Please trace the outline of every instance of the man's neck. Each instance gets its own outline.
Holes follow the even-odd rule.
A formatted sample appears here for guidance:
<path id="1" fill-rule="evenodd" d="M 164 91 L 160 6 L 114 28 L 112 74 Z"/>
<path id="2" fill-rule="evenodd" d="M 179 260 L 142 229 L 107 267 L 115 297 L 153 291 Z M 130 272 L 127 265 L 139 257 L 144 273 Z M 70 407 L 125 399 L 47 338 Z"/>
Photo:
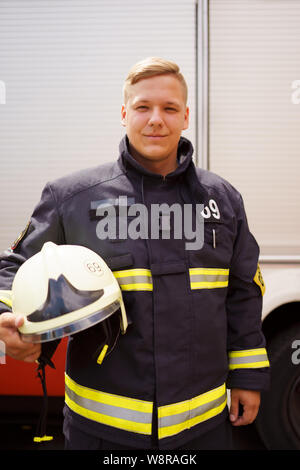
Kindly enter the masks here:
<path id="1" fill-rule="evenodd" d="M 130 145 L 129 146 L 130 152 L 133 158 L 142 166 L 147 170 L 165 177 L 168 174 L 176 170 L 177 166 L 178 168 L 177 154 L 173 156 L 167 156 L 165 159 L 156 161 L 143 156 L 138 152 Z"/>

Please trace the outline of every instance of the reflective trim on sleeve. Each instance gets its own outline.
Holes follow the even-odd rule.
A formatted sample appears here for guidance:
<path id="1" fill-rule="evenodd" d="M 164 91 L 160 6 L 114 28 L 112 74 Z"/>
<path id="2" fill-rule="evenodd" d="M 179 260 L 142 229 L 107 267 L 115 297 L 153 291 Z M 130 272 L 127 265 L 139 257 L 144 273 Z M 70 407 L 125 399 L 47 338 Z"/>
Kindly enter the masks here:
<path id="1" fill-rule="evenodd" d="M 153 286 L 151 273 L 152 272 L 148 269 L 137 268 L 139 269 L 131 269 L 119 271 L 114 271 L 113 273 L 117 280 L 120 286 L 121 290 L 128 291 L 153 291 Z"/>
<path id="2" fill-rule="evenodd" d="M 9 307 L 12 308 L 12 291 L 8 290 L 0 290 L 0 302 L 4 303 L 5 304 Z"/>
<path id="3" fill-rule="evenodd" d="M 153 403 L 146 401 L 124 397 L 95 390 L 79 385 L 65 373 L 65 401 L 68 407 L 76 413 L 89 419 L 109 426 L 128 431 L 146 435 L 151 435 L 152 427 L 152 421 Z"/>
<path id="4" fill-rule="evenodd" d="M 269 362 L 266 349 L 264 348 L 259 348 L 255 349 L 236 351 L 230 351 L 228 355 L 229 359 L 229 369 L 232 370 L 239 368 L 256 368 L 269 367 Z"/>
<path id="5" fill-rule="evenodd" d="M 221 413 L 225 407 L 227 402 L 227 397 L 225 384 L 220 386 L 207 392 L 188 400 L 174 404 L 158 407 L 158 435 L 159 439 L 171 436 L 179 433 L 213 417 Z"/>
<path id="6" fill-rule="evenodd" d="M 229 269 L 213 268 L 190 268 L 189 271 L 190 277 L 191 289 L 206 289 L 223 288 L 228 286 L 229 274 Z"/>

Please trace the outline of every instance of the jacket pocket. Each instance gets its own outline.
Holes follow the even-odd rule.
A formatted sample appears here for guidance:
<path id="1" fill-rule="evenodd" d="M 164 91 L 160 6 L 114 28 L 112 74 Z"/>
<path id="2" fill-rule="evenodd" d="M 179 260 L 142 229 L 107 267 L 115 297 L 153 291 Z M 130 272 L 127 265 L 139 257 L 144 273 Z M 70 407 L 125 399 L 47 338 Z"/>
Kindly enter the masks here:
<path id="1" fill-rule="evenodd" d="M 134 259 L 132 254 L 130 253 L 126 253 L 128 254 L 124 254 L 110 257 L 106 259 L 106 262 L 109 267 L 112 271 L 123 269 L 125 269 L 133 266 L 134 262 Z"/>

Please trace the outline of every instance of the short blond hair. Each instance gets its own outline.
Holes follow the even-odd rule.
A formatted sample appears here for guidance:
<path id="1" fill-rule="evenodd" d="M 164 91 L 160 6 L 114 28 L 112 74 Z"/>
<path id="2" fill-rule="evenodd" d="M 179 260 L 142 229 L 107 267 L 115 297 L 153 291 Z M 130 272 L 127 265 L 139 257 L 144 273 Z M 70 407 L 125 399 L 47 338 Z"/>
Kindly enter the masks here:
<path id="1" fill-rule="evenodd" d="M 130 70 L 125 80 L 123 88 L 123 93 L 124 103 L 126 104 L 128 100 L 129 96 L 129 87 L 134 84 L 143 79 L 155 76 L 160 75 L 172 74 L 179 80 L 183 87 L 185 103 L 187 102 L 188 90 L 186 82 L 184 77 L 180 71 L 179 66 L 174 62 L 158 57 L 149 57 L 145 59 L 140 61 L 133 66 Z"/>

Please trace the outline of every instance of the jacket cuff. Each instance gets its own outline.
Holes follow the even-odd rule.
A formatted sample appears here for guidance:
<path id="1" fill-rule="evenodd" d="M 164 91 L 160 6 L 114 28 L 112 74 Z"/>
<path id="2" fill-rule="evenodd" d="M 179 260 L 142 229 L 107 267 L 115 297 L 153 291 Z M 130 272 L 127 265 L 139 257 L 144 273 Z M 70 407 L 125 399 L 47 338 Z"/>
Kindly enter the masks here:
<path id="1" fill-rule="evenodd" d="M 237 369 L 229 372 L 228 377 L 226 383 L 227 388 L 231 389 L 234 388 L 238 388 L 250 390 L 265 391 L 269 390 L 270 384 L 270 368 L 267 367 L 259 369 Z"/>

